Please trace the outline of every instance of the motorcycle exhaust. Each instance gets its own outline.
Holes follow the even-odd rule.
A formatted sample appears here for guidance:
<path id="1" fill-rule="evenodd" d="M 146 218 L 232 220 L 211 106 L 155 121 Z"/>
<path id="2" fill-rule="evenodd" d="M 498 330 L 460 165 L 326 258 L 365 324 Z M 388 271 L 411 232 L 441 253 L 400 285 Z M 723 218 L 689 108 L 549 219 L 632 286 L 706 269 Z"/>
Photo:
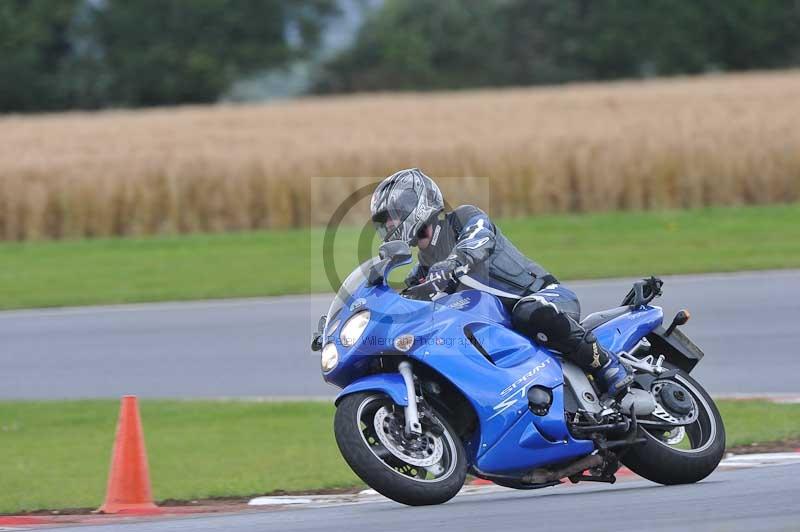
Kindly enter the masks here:
<path id="1" fill-rule="evenodd" d="M 605 460 L 600 455 L 594 454 L 580 459 L 558 470 L 541 469 L 537 469 L 527 474 L 523 478 L 523 482 L 534 484 L 541 484 L 555 481 L 581 473 L 585 470 L 602 466 Z"/>

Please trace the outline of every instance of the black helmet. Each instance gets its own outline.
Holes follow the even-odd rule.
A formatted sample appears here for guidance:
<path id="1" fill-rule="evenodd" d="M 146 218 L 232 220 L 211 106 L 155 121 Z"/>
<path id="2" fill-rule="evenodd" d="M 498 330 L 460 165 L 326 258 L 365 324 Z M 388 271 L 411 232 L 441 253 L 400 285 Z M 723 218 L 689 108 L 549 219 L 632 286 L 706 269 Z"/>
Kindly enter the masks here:
<path id="1" fill-rule="evenodd" d="M 416 245 L 419 231 L 433 221 L 444 208 L 442 193 L 436 184 L 419 169 L 413 168 L 399 171 L 383 180 L 378 186 L 373 194 L 371 201 L 372 220 L 383 241 L 402 240 L 411 245 Z"/>

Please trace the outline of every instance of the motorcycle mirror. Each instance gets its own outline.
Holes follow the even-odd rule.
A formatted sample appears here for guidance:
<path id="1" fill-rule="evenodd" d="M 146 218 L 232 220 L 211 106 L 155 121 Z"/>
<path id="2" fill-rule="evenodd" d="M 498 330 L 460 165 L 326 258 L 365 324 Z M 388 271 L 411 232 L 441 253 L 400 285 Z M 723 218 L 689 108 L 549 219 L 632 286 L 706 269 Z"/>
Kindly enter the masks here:
<path id="1" fill-rule="evenodd" d="M 312 335 L 311 349 L 316 352 L 322 350 L 322 336 L 327 320 L 327 315 L 322 315 L 319 320 L 317 330 Z"/>
<path id="2" fill-rule="evenodd" d="M 379 255 L 381 259 L 390 259 L 392 263 L 398 263 L 411 259 L 411 250 L 409 245 L 405 242 L 397 240 L 383 243 L 379 249 Z"/>
<path id="3" fill-rule="evenodd" d="M 410 246 L 406 243 L 402 241 L 391 241 L 381 244 L 379 251 L 379 256 L 381 260 L 372 266 L 368 274 L 368 281 L 369 285 L 377 285 L 383 282 L 391 269 L 400 265 L 410 263 L 412 256 Z"/>
<path id="4" fill-rule="evenodd" d="M 691 316 L 688 310 L 682 308 L 675 316 L 671 324 L 665 333 L 665 336 L 669 336 L 675 329 L 676 327 L 681 326 L 688 322 Z"/>

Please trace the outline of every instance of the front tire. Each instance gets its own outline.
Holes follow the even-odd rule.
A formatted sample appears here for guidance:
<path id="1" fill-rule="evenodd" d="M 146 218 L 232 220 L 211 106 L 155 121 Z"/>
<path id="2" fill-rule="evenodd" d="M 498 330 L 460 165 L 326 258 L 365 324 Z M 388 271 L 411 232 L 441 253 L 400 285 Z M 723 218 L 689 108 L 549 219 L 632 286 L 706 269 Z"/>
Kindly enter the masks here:
<path id="1" fill-rule="evenodd" d="M 620 460 L 635 473 L 651 481 L 666 485 L 684 484 L 698 482 L 712 473 L 717 467 L 725 452 L 725 431 L 722 419 L 714 402 L 700 384 L 684 372 L 680 371 L 672 378 L 678 384 L 688 390 L 699 410 L 696 421 L 682 429 L 676 429 L 670 432 L 640 426 L 640 434 L 648 440 L 645 444 L 631 448 Z"/>
<path id="2" fill-rule="evenodd" d="M 367 484 L 381 494 L 400 503 L 413 506 L 440 504 L 454 497 L 463 486 L 467 470 L 465 450 L 456 433 L 443 417 L 434 412 L 430 413 L 441 430 L 431 430 L 429 419 L 423 419 L 423 436 L 406 439 L 402 433 L 403 409 L 392 402 L 386 395 L 378 393 L 359 393 L 344 397 L 338 405 L 334 421 L 335 438 L 342 455 L 353 471 Z"/>

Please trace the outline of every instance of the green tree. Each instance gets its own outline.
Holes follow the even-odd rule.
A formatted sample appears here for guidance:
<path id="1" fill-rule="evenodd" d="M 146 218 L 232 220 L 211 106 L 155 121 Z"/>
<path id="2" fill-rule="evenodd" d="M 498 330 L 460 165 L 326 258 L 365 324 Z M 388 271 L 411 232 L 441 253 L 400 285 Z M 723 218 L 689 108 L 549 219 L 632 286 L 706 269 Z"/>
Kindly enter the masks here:
<path id="1" fill-rule="evenodd" d="M 237 78 L 252 71 L 280 67 L 309 53 L 316 45 L 326 17 L 336 11 L 335 0 L 3 0 L 0 6 L 0 112 L 172 104 L 214 101 Z"/>
<path id="2" fill-rule="evenodd" d="M 253 70 L 282 66 L 292 59 L 304 55 L 316 42 L 321 20 L 334 9 L 331 0 L 319 0 L 291 3 L 279 0 L 140 0 L 134 1 L 112 0 L 98 6 L 92 17 L 92 35 L 103 54 L 99 69 L 107 78 L 110 103 L 132 106 L 170 104 L 214 101 L 235 79 Z M 301 40 L 293 45 L 286 37 L 287 24 L 293 24 Z"/>
<path id="3" fill-rule="evenodd" d="M 345 52 L 328 64 L 320 77 L 318 89 L 323 91 L 431 89 L 491 84 L 494 72 L 491 67 L 496 56 L 495 46 L 500 45 L 500 30 L 492 21 L 495 7 L 491 2 L 452 0 L 387 0 L 381 10 L 367 20 L 352 49 Z"/>
<path id="4" fill-rule="evenodd" d="M 69 26 L 81 0 L 67 0 L 55 2 L 48 0 L 6 0 L 0 3 L 0 84 L 0 112 L 56 109 L 65 105 L 67 100 L 64 86 L 62 82 L 71 48 L 69 40 Z"/>
<path id="5" fill-rule="evenodd" d="M 352 49 L 333 59 L 324 69 L 316 86 L 319 92 L 361 90 L 424 89 L 552 83 L 576 80 L 609 79 L 702 72 L 710 70 L 740 70 L 800 65 L 800 0 L 494 0 L 387 0 L 384 6 L 365 23 Z"/>

